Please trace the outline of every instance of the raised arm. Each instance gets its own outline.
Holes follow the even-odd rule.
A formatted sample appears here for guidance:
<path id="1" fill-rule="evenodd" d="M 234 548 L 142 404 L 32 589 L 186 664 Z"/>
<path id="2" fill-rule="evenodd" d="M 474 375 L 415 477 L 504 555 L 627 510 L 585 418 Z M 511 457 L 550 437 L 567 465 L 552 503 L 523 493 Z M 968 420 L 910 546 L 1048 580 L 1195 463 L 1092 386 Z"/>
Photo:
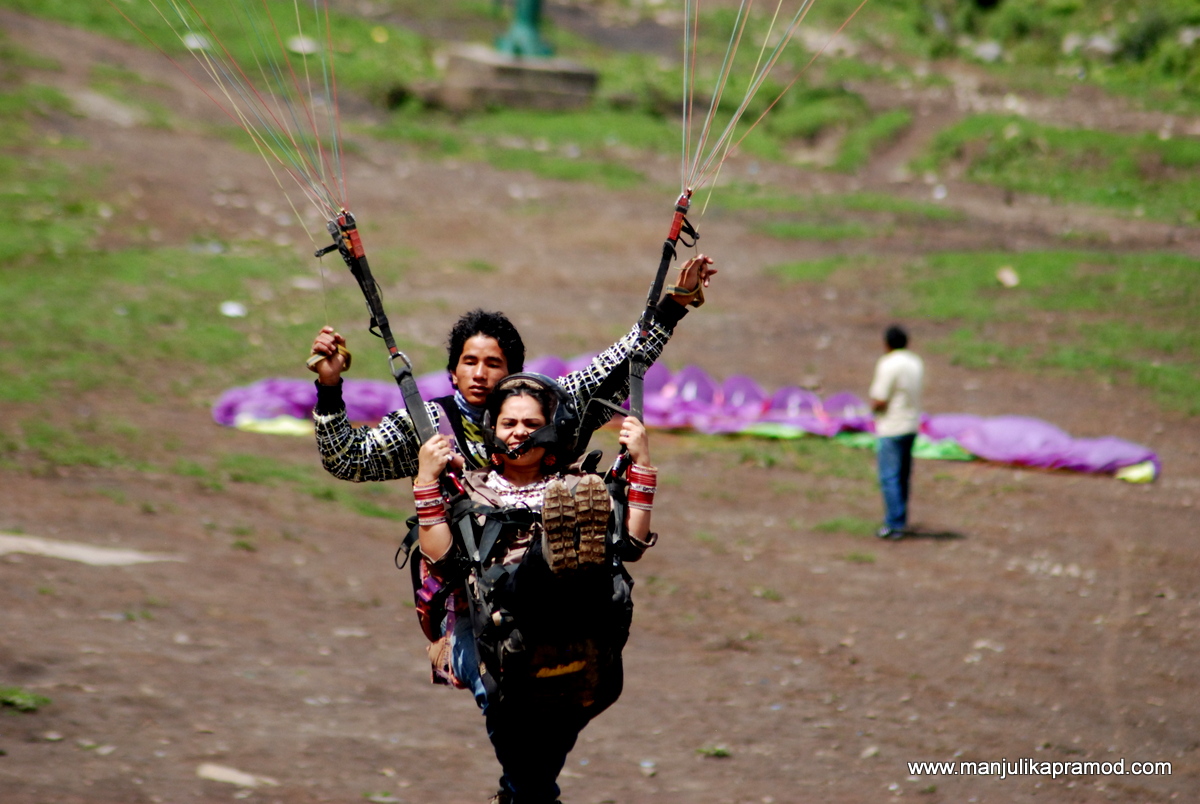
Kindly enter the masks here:
<path id="1" fill-rule="evenodd" d="M 309 368 L 318 374 L 316 407 L 314 413 L 316 439 L 325 469 L 340 479 L 357 482 L 393 480 L 415 476 L 418 470 L 418 453 L 421 445 L 412 423 L 405 411 L 389 413 L 376 427 L 353 427 L 347 417 L 342 392 L 342 372 L 349 368 L 350 362 L 345 340 L 330 327 L 324 327 L 313 341 L 312 356 L 323 355 L 326 359 L 310 362 Z M 440 410 L 437 406 L 425 403 L 435 427 L 439 423 Z"/>
<path id="2" fill-rule="evenodd" d="M 627 334 L 592 360 L 588 366 L 558 379 L 559 383 L 574 399 L 581 414 L 591 398 L 599 398 L 618 406 L 629 396 L 628 360 L 638 343 L 639 335 L 638 326 L 636 322 Z M 651 364 L 658 359 L 674 331 L 675 325 L 688 313 L 686 305 L 698 306 L 703 300 L 703 288 L 710 285 L 712 276 L 717 272 L 710 257 L 699 255 L 686 261 L 681 268 L 675 286 L 684 292 L 664 296 L 658 307 L 644 346 L 645 352 Z M 612 411 L 601 408 L 595 410 L 597 428 L 612 417 Z"/>

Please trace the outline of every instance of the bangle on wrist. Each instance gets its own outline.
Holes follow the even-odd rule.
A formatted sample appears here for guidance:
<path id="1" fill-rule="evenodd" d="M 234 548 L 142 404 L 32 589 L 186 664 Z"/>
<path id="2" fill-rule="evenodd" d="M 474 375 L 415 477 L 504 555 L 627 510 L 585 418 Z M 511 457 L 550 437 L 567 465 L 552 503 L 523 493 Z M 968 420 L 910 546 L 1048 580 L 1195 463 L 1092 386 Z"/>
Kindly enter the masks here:
<path id="1" fill-rule="evenodd" d="M 628 471 L 629 488 L 627 495 L 628 503 L 630 508 L 647 511 L 652 510 L 657 482 L 657 468 L 633 464 Z"/>
<path id="2" fill-rule="evenodd" d="M 418 512 L 418 525 L 421 527 L 432 527 L 441 524 L 447 523 L 447 518 L 444 511 L 437 513 L 426 514 L 423 512 Z"/>
<path id="3" fill-rule="evenodd" d="M 447 522 L 445 501 L 443 497 L 438 482 L 427 484 L 420 484 L 414 483 L 413 490 L 415 506 L 417 510 L 418 522 L 420 526 L 431 526 Z"/>

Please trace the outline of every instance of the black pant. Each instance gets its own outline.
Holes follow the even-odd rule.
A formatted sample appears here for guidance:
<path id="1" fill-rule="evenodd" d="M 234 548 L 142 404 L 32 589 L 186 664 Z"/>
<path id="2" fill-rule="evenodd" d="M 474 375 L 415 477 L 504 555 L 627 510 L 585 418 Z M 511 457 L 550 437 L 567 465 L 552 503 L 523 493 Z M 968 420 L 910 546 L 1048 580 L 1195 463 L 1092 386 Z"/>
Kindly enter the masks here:
<path id="1" fill-rule="evenodd" d="M 585 706 L 576 697 L 546 694 L 546 685 L 530 688 L 517 679 L 502 679 L 503 699 L 487 705 L 484 712 L 488 734 L 503 771 L 499 786 L 511 796 L 513 804 L 554 804 L 559 794 L 557 779 L 584 726 L 618 699 L 624 684 L 620 652 L 628 626 L 629 609 L 627 585 L 620 605 L 614 605 L 614 579 L 605 569 L 597 568 L 563 579 L 552 574 L 541 555 L 540 545 L 536 539 L 525 559 L 497 591 L 497 599 L 514 615 L 527 641 L 527 649 L 567 634 L 588 634 L 597 639 L 604 657 Z M 619 644 L 613 640 L 612 632 L 621 634 Z"/>
<path id="2" fill-rule="evenodd" d="M 585 708 L 551 700 L 524 700 L 518 695 L 489 706 L 485 715 L 488 733 L 503 771 L 499 786 L 511 795 L 513 804 L 554 804 L 559 794 L 557 778 L 580 733 L 594 715 L 593 707 Z"/>

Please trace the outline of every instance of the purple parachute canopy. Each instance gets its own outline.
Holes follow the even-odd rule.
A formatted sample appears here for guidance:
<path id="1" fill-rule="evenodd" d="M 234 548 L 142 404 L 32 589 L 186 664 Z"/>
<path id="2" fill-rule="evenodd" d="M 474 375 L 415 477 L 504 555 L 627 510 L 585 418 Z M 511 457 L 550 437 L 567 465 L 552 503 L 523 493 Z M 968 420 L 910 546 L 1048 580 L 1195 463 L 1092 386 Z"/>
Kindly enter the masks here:
<path id="1" fill-rule="evenodd" d="M 733 375 L 720 385 L 718 396 L 708 412 L 699 414 L 693 423 L 693 427 L 701 432 L 712 433 L 738 433 L 751 424 L 761 421 L 769 401 L 768 395 L 756 381 L 746 375 Z"/>
<path id="2" fill-rule="evenodd" d="M 967 451 L 986 460 L 1034 467 L 1089 472 L 1112 472 L 1123 467 L 1149 461 L 1157 463 L 1156 454 L 1142 446 L 1111 437 L 1096 439 L 1075 439 L 1057 427 L 1032 417 L 1002 416 L 981 420 L 977 423 L 960 429 L 954 439 Z"/>
<path id="3" fill-rule="evenodd" d="M 541 356 L 527 361 L 523 371 L 539 373 L 554 378 L 563 376 L 584 366 L 572 366 L 556 356 Z M 586 362 L 582 365 L 586 366 Z"/>
<path id="4" fill-rule="evenodd" d="M 848 392 L 834 394 L 823 400 L 812 391 L 790 385 L 769 394 L 751 377 L 736 374 L 720 383 L 698 366 L 687 366 L 674 373 L 660 363 L 650 367 L 645 378 L 644 418 L 648 427 L 681 429 L 688 428 L 707 433 L 739 433 L 761 423 L 781 426 L 791 431 L 829 437 L 842 432 L 874 432 L 870 409 L 862 398 Z M 1108 473 L 1147 462 L 1160 469 L 1157 455 L 1146 447 L 1116 438 L 1076 439 L 1053 425 L 1034 418 L 1015 416 L 986 417 L 951 413 L 923 417 L 921 433 L 931 441 L 951 440 L 979 458 L 1000 463 L 1051 469 Z M 305 380 L 270 379 L 225 392 L 212 408 L 215 422 L 231 426 L 281 417 L 308 418 L 317 398 L 313 382 Z M 365 380 L 346 380 L 342 388 L 348 417 L 355 422 L 375 422 L 404 405 L 395 383 Z M 550 355 L 528 360 L 525 369 L 557 377 L 588 366 L 591 354 L 565 361 Z M 450 394 L 453 389 L 446 371 L 437 371 L 416 378 L 422 397 L 429 399 Z"/>
<path id="5" fill-rule="evenodd" d="M 923 425 L 922 430 L 930 440 L 939 441 L 947 439 L 959 440 L 960 435 L 965 431 L 971 428 L 977 427 L 985 421 L 983 417 L 971 414 L 941 414 L 933 417 L 928 417 Z"/>

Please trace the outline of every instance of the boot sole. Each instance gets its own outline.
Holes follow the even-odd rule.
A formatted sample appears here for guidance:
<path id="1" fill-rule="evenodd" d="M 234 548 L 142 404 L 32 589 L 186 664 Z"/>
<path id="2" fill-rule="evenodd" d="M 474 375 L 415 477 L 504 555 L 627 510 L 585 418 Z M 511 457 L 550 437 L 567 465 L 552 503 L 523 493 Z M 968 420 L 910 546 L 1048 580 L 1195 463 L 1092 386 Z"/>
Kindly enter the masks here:
<path id="1" fill-rule="evenodd" d="M 575 545 L 576 519 L 576 508 L 575 499 L 562 481 L 556 479 L 547 485 L 544 495 L 542 517 L 545 558 L 552 572 L 558 573 L 575 569 L 579 563 Z"/>
<path id="2" fill-rule="evenodd" d="M 579 538 L 578 557 L 580 565 L 603 565 L 607 559 L 607 537 L 611 506 L 608 491 L 602 479 L 595 475 L 588 475 L 580 481 L 575 490 L 576 504 L 576 516 L 579 527 Z"/>

